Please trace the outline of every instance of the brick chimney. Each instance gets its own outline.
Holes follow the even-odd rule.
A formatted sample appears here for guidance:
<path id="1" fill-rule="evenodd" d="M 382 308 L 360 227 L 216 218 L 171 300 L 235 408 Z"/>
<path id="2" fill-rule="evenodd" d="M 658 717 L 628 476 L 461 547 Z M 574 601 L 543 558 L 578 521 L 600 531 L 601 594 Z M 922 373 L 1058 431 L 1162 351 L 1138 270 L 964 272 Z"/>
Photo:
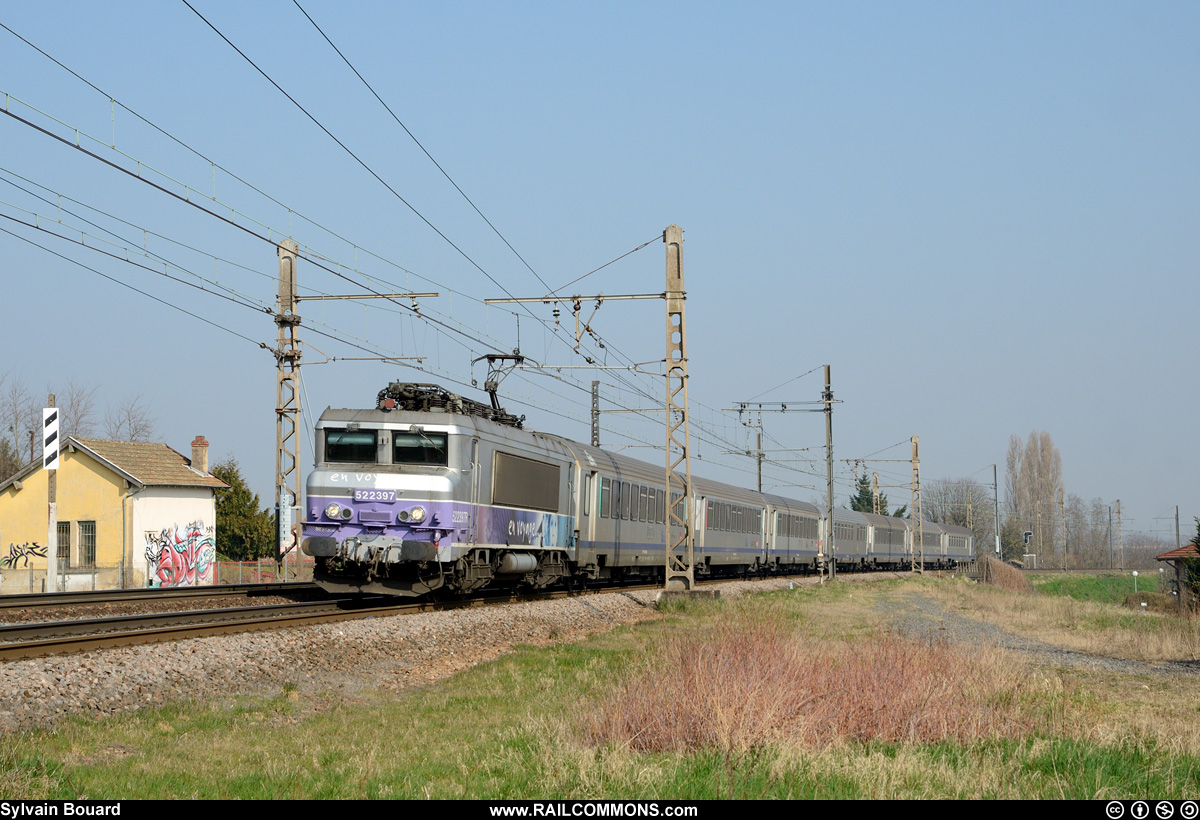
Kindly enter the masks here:
<path id="1" fill-rule="evenodd" d="M 198 435 L 191 444 L 192 450 L 191 466 L 202 473 L 206 474 L 209 472 L 208 461 L 208 451 L 209 443 L 202 435 Z"/>

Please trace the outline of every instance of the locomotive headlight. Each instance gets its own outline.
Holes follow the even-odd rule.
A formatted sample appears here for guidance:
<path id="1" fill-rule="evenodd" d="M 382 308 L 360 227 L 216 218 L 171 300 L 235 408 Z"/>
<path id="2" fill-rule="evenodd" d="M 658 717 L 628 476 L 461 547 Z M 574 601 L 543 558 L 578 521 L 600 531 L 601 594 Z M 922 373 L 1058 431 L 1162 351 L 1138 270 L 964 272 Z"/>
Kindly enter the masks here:
<path id="1" fill-rule="evenodd" d="M 328 518 L 336 520 L 340 518 L 342 508 L 337 502 L 331 503 L 325 508 L 325 514 Z"/>
<path id="2" fill-rule="evenodd" d="M 412 508 L 410 512 L 411 519 L 413 523 L 420 523 L 425 520 L 426 512 L 424 508 L 418 506 Z"/>
<path id="3" fill-rule="evenodd" d="M 405 523 L 409 521 L 410 516 L 409 511 L 403 510 L 398 513 L 398 519 L 401 523 Z"/>

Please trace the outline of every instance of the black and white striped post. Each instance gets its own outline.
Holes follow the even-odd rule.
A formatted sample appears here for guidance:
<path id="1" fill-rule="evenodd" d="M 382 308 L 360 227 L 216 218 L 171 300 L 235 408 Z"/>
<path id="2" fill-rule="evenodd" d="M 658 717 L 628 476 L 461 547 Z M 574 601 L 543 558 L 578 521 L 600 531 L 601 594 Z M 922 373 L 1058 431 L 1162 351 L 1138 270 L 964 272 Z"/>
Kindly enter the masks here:
<path id="1" fill-rule="evenodd" d="M 42 453 L 43 467 L 48 473 L 48 499 L 49 503 L 47 545 L 47 586 L 50 591 L 62 591 L 57 558 L 57 474 L 59 463 L 59 411 L 55 405 L 55 396 L 51 393 L 48 398 L 48 407 L 43 408 L 43 449 Z"/>

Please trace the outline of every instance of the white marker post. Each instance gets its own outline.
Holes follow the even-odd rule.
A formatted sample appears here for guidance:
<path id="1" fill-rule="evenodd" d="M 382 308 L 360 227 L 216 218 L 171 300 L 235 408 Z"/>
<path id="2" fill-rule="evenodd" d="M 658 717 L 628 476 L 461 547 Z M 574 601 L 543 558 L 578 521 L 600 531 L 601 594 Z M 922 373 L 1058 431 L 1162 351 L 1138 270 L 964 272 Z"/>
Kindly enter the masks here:
<path id="1" fill-rule="evenodd" d="M 48 524 L 47 547 L 47 587 L 54 592 L 61 591 L 57 555 L 57 474 L 59 459 L 59 412 L 55 405 L 55 398 L 52 393 L 48 398 L 49 407 L 43 409 L 43 468 L 48 471 Z"/>

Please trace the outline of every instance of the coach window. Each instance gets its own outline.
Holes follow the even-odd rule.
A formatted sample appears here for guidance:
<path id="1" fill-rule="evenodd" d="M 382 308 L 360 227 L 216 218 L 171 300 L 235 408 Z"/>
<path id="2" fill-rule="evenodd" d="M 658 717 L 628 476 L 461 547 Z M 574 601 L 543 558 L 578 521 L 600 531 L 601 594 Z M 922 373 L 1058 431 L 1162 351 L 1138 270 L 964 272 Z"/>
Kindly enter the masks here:
<path id="1" fill-rule="evenodd" d="M 325 449 L 324 460 L 328 462 L 355 463 L 376 463 L 376 430 L 336 428 L 325 428 Z"/>
<path id="2" fill-rule="evenodd" d="M 622 482 L 621 497 L 622 495 L 621 510 L 621 518 L 624 520 L 632 520 L 630 516 L 632 504 L 632 494 L 630 482 Z"/>
<path id="3" fill-rule="evenodd" d="M 603 518 L 611 518 L 612 496 L 612 483 L 610 479 L 606 478 L 601 478 L 601 489 L 600 516 Z"/>

